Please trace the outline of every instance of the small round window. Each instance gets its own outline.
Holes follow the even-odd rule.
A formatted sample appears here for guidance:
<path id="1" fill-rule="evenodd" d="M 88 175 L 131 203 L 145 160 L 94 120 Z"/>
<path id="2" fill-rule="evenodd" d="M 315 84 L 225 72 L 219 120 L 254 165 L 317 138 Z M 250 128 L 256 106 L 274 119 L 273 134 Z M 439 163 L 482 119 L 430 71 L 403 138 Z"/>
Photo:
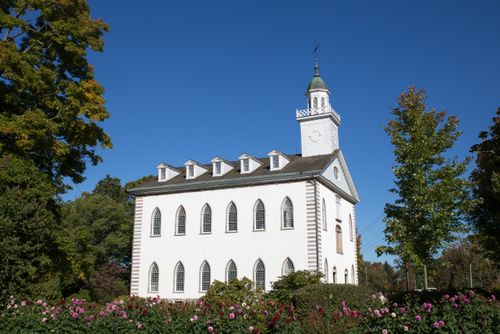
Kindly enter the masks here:
<path id="1" fill-rule="evenodd" d="M 333 167 L 335 168 L 333 170 L 335 179 L 337 179 L 338 181 L 339 177 L 339 172 L 337 167 Z"/>

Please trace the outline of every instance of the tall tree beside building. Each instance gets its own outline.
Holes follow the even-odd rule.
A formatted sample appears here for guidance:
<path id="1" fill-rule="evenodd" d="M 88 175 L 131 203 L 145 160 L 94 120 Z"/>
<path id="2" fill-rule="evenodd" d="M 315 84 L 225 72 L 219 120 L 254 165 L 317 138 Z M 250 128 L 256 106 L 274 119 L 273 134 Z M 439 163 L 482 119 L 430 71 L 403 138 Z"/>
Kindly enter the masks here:
<path id="1" fill-rule="evenodd" d="M 393 165 L 393 171 L 395 178 L 395 187 L 389 190 L 398 197 L 394 203 L 387 203 L 385 207 L 385 238 L 389 245 L 378 247 L 377 252 L 397 255 L 406 263 L 410 262 L 419 265 L 425 265 L 433 261 L 436 254 L 448 243 L 456 239 L 457 234 L 467 231 L 464 217 L 470 205 L 467 180 L 462 177 L 470 160 L 458 161 L 457 158 L 447 159 L 443 154 L 451 148 L 459 136 L 458 119 L 454 116 L 445 117 L 447 112 L 427 111 L 424 92 L 412 86 L 400 95 L 397 106 L 392 111 L 393 118 L 389 120 L 385 129 L 394 147 L 395 161 Z"/>
<path id="2" fill-rule="evenodd" d="M 490 258 L 500 265 L 500 157 L 500 108 L 498 108 L 496 115 L 493 119 L 493 124 L 488 131 L 484 131 L 480 133 L 479 137 L 482 141 L 472 147 L 471 151 L 477 153 L 476 163 L 476 167 L 470 176 L 473 183 L 473 193 L 478 202 L 471 213 L 471 219 L 480 242 Z"/>

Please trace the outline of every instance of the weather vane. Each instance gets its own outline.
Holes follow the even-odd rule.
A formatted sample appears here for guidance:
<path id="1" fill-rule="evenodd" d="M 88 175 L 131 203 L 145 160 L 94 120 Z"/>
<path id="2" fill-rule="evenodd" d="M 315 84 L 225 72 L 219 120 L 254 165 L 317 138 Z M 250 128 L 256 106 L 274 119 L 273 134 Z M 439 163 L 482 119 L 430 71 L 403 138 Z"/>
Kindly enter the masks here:
<path id="1" fill-rule="evenodd" d="M 320 44 L 316 42 L 314 44 L 313 54 L 315 59 L 317 59 L 318 53 L 318 51 Z"/>

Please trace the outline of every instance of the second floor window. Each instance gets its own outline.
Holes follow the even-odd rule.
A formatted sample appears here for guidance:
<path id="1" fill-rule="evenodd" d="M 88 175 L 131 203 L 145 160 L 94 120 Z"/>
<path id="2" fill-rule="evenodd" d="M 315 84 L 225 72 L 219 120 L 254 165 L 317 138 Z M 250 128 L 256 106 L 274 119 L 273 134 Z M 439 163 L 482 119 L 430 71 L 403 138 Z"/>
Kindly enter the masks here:
<path id="1" fill-rule="evenodd" d="M 177 221 L 176 234 L 178 235 L 182 235 L 186 233 L 186 214 L 185 209 L 181 206 L 178 210 L 177 217 Z"/>
<path id="2" fill-rule="evenodd" d="M 161 214 L 159 209 L 157 208 L 156 208 L 153 213 L 152 219 L 151 234 L 153 236 L 160 236 L 161 232 Z"/>
<path id="3" fill-rule="evenodd" d="M 233 232 L 237 231 L 237 210 L 235 204 L 232 202 L 231 202 L 228 208 L 227 219 L 227 231 Z"/>
<path id="4" fill-rule="evenodd" d="M 293 207 L 292 203 L 288 197 L 284 200 L 284 201 L 282 205 L 282 220 L 283 218 L 282 227 L 285 229 L 291 229 L 294 227 L 293 214 Z"/>
<path id="5" fill-rule="evenodd" d="M 212 214 L 210 206 L 207 204 L 206 204 L 203 210 L 202 215 L 202 233 L 211 233 Z"/>
<path id="6" fill-rule="evenodd" d="M 257 230 L 265 230 L 265 209 L 264 204 L 259 199 L 255 205 L 254 214 L 254 229 Z"/>

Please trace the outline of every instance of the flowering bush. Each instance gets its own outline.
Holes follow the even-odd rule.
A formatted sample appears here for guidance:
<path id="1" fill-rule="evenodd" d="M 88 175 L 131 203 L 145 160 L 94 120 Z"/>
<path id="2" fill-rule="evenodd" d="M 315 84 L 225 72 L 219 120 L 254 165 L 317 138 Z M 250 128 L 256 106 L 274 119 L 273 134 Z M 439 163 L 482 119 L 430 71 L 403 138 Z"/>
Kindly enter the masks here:
<path id="1" fill-rule="evenodd" d="M 26 300 L 19 301 L 12 297 L 6 305 L 0 305 L 0 333 L 167 333 L 171 334 L 204 333 L 226 334 L 233 333 L 251 333 L 255 334 L 276 333 L 298 334 L 303 333 L 375 333 L 382 334 L 410 332 L 415 333 L 498 333 L 500 321 L 499 303 L 494 295 L 487 297 L 478 296 L 471 290 L 464 293 L 444 296 L 436 302 L 407 302 L 403 304 L 394 303 L 375 308 L 365 308 L 351 309 L 346 300 L 326 308 L 319 304 L 307 311 L 295 309 L 294 304 L 286 304 L 263 298 L 248 304 L 244 302 L 236 304 L 210 304 L 204 301 L 175 304 L 159 298 L 125 298 L 98 306 L 82 299 L 74 298 L 54 304 L 50 304 L 43 300 L 32 301 Z"/>

